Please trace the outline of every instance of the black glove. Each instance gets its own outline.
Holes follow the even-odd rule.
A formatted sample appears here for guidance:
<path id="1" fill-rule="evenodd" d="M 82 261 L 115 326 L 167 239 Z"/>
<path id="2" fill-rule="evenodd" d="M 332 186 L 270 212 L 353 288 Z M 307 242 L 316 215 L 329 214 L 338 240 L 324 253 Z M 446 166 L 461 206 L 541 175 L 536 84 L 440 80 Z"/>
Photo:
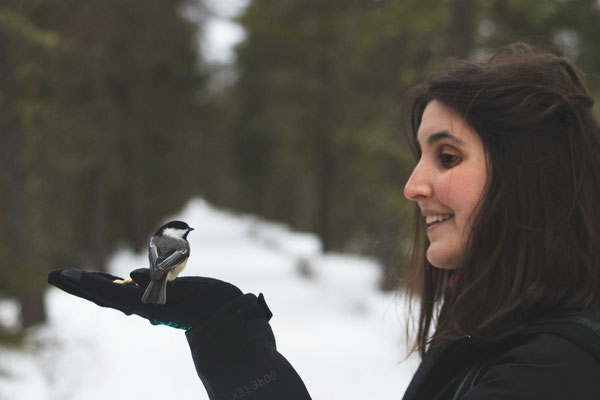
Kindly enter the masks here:
<path id="1" fill-rule="evenodd" d="M 76 269 L 65 269 L 51 272 L 48 277 L 48 283 L 76 296 L 89 300 L 100 306 L 116 309 L 128 315 L 135 314 L 147 319 L 154 325 L 166 325 L 186 330 L 200 325 L 220 308 L 234 299 L 242 296 L 242 292 L 235 286 L 226 282 L 215 279 L 202 277 L 182 277 L 168 283 L 167 292 L 167 303 L 163 305 L 154 305 L 141 303 L 141 298 L 150 281 L 149 269 L 144 268 L 131 271 L 130 276 L 136 284 L 120 284 L 112 282 L 120 278 L 109 274 L 83 271 Z"/>
<path id="2" fill-rule="evenodd" d="M 114 308 L 128 315 L 135 314 L 147 319 L 154 325 L 162 324 L 186 330 L 186 335 L 197 372 L 203 383 L 211 400 L 237 399 L 252 400 L 310 400 L 310 396 L 301 379 L 286 359 L 276 350 L 275 339 L 268 321 L 272 315 L 266 304 L 262 295 L 244 294 L 235 286 L 216 279 L 200 277 L 179 277 L 167 285 L 167 302 L 163 305 L 142 304 L 141 298 L 150 280 L 149 269 L 132 270 L 130 277 L 138 284 L 120 284 L 112 282 L 120 278 L 109 274 L 83 271 L 76 269 L 65 269 L 51 272 L 48 277 L 49 283 L 69 293 L 93 302 L 103 307 Z"/>

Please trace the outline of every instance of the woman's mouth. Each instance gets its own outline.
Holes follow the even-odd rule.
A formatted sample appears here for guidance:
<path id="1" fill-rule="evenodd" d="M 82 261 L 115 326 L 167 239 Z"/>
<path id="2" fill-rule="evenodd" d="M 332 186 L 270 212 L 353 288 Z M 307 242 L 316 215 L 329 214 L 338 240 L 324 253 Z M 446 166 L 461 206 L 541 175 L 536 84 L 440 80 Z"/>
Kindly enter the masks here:
<path id="1" fill-rule="evenodd" d="M 437 215 L 429 216 L 425 217 L 426 224 L 427 228 L 437 225 L 445 221 L 454 217 L 454 214 L 439 214 L 441 215 Z"/>

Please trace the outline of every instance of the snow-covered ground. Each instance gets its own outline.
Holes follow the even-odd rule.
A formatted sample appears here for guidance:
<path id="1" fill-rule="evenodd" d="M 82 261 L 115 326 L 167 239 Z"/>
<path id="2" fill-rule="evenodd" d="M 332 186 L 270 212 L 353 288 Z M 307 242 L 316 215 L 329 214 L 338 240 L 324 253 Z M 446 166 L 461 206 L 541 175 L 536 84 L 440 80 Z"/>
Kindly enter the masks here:
<path id="1" fill-rule="evenodd" d="M 304 381 L 313 399 L 400 399 L 418 363 L 416 355 L 406 359 L 406 342 L 404 332 L 404 300 L 392 294 L 384 294 L 376 290 L 380 270 L 373 260 L 336 254 L 323 254 L 315 235 L 294 232 L 279 224 L 268 223 L 251 216 L 235 214 L 216 209 L 201 200 L 193 200 L 176 218 L 187 222 L 196 230 L 189 235 L 192 252 L 184 275 L 201 275 L 214 277 L 234 283 L 244 292 L 263 293 L 274 315 L 271 322 L 280 352 L 290 361 Z M 51 287 L 47 293 L 49 322 L 34 332 L 26 353 L 0 349 L 0 400 L 142 400 L 161 399 L 196 400 L 208 398 L 193 366 L 183 331 L 163 326 L 153 326 L 143 319 L 100 307 Z M 116 253 L 109 264 L 115 275 L 125 276 L 132 270 L 146 265 L 147 255 L 124 251 Z M 309 269 L 311 278 L 299 272 Z M 162 361 L 159 367 L 153 364 L 158 358 Z"/>

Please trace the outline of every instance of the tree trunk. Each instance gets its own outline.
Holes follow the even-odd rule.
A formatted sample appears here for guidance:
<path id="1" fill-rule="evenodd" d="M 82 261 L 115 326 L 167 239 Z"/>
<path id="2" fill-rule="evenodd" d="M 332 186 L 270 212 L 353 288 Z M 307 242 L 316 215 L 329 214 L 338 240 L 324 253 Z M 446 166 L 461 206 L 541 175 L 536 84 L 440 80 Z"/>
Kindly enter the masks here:
<path id="1" fill-rule="evenodd" d="M 96 271 L 106 272 L 106 264 L 109 248 L 108 240 L 109 198 L 109 188 L 107 166 L 110 162 L 106 148 L 106 138 L 98 137 L 93 141 L 96 155 L 94 165 L 90 174 L 89 200 L 90 210 L 89 238 L 91 252 L 90 256 L 91 267 Z M 95 36 L 95 42 L 92 46 L 89 81 L 93 98 L 91 99 L 94 106 L 93 119 L 100 130 L 109 131 L 105 121 L 111 120 L 104 114 L 106 94 L 105 72 L 102 66 L 102 59 L 104 51 L 103 40 Z M 97 31 L 94 35 L 102 35 Z"/>
<path id="2" fill-rule="evenodd" d="M 324 52 L 317 68 L 317 73 L 323 86 L 320 102 L 315 122 L 317 169 L 317 208 L 316 212 L 317 222 L 317 232 L 322 241 L 323 251 L 329 251 L 333 250 L 335 239 L 333 233 L 333 206 L 334 202 L 335 160 L 333 138 L 335 127 L 332 121 L 336 120 L 336 99 L 333 79 L 334 73 L 334 62 L 332 52 L 334 48 L 334 37 L 328 37 L 325 41 L 330 43 L 328 51 Z"/>
<path id="3" fill-rule="evenodd" d="M 6 181 L 2 195 L 4 200 L 2 213 L 7 217 L 3 224 L 5 244 L 10 250 L 1 261 L 0 268 L 14 268 L 7 272 L 8 282 L 4 282 L 8 293 L 16 293 L 16 297 L 21 303 L 21 313 L 24 328 L 45 320 L 43 289 L 34 282 L 20 282 L 36 275 L 36 271 L 33 271 L 34 249 L 28 236 L 28 229 L 30 229 L 27 195 L 27 169 L 24 163 L 23 156 L 25 152 L 25 140 L 17 110 L 11 100 L 17 98 L 18 90 L 15 86 L 13 66 L 6 44 L 0 40 L 0 93 L 3 99 L 0 117 L 0 131 L 2 142 L 0 149 L 0 166 L 6 175 Z M 31 284 L 34 288 L 17 287 Z"/>
<path id="4" fill-rule="evenodd" d="M 46 319 L 46 314 L 44 298 L 44 290 L 26 289 L 19 291 L 16 295 L 21 307 L 21 327 L 24 329 L 34 326 L 45 321 Z"/>
<path id="5" fill-rule="evenodd" d="M 92 173 L 91 186 L 91 202 L 89 231 L 91 244 L 91 265 L 94 271 L 106 272 L 106 261 L 109 250 L 108 239 L 108 221 L 109 217 L 108 196 L 108 183 L 105 171 L 100 166 Z"/>
<path id="6" fill-rule="evenodd" d="M 452 56 L 464 58 L 468 55 L 468 51 L 472 48 L 474 27 L 473 2 L 472 0 L 452 0 L 450 7 L 451 17 L 450 29 L 449 36 Z"/>
<path id="7" fill-rule="evenodd" d="M 144 197 L 143 134 L 143 117 L 140 111 L 140 106 L 143 102 L 140 91 L 136 82 L 130 82 L 129 92 L 127 108 L 129 112 L 126 123 L 128 127 L 124 137 L 124 145 L 127 176 L 126 181 L 127 194 L 126 201 L 129 212 L 127 226 L 129 229 L 128 236 L 133 239 L 136 248 L 140 248 L 144 245 L 147 238 L 146 226 L 149 225 L 145 222 L 146 212 L 146 203 Z"/>
<path id="8" fill-rule="evenodd" d="M 317 210 L 317 232 L 321 239 L 323 247 L 323 251 L 331 251 L 333 239 L 332 234 L 332 209 L 331 205 L 333 201 L 334 160 L 333 153 L 333 148 L 330 135 L 333 133 L 327 131 L 325 127 L 319 127 L 321 131 L 318 138 L 317 149 L 318 161 L 317 165 L 318 169 L 317 176 L 318 181 L 317 188 L 318 203 Z"/>
<path id="9" fill-rule="evenodd" d="M 326 58 L 321 63 L 319 70 L 319 74 L 324 86 L 315 127 L 316 133 L 317 181 L 317 233 L 321 239 L 323 246 L 323 251 L 328 251 L 333 250 L 333 224 L 332 205 L 334 201 L 335 159 L 333 144 L 334 127 L 331 121 L 335 118 L 333 115 L 335 105 L 332 93 L 331 72 L 332 65 L 330 60 Z"/>

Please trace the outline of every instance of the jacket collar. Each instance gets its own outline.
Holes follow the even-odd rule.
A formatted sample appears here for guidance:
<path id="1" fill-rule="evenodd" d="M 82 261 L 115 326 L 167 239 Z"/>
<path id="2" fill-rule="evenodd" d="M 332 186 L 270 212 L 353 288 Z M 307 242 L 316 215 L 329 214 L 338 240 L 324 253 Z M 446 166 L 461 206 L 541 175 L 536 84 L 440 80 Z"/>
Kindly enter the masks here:
<path id="1" fill-rule="evenodd" d="M 479 358 L 492 351 L 538 334 L 546 333 L 560 336 L 578 345 L 600 362 L 600 308 L 597 307 L 588 311 L 575 313 L 558 317 L 540 319 L 528 324 L 521 325 L 496 336 L 466 335 L 444 346 L 430 348 L 425 354 L 403 397 L 404 400 L 409 400 L 434 397 L 434 393 L 427 393 L 428 388 L 435 388 L 439 389 L 440 385 L 427 385 L 428 381 L 445 381 L 450 382 L 459 372 L 475 362 Z"/>

